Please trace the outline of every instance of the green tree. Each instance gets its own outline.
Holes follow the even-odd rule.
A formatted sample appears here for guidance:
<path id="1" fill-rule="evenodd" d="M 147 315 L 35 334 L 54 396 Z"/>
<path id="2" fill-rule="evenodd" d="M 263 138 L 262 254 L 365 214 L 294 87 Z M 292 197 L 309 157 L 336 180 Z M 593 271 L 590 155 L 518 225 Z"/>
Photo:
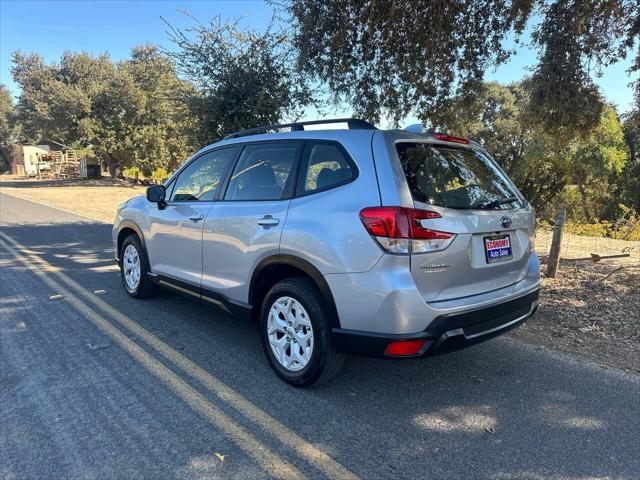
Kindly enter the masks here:
<path id="1" fill-rule="evenodd" d="M 513 83 L 509 85 L 503 85 L 496 82 L 491 82 L 484 85 L 473 100 L 462 99 L 453 101 L 449 107 L 447 129 L 458 134 L 471 137 L 485 148 L 511 177 L 528 200 L 540 211 L 554 199 L 570 181 L 569 167 L 563 147 L 556 144 L 550 136 L 530 124 L 525 117 L 529 99 L 527 82 Z"/>
<path id="2" fill-rule="evenodd" d="M 637 214 L 640 214 L 640 111 L 634 111 L 625 116 L 623 124 L 625 142 L 627 146 L 629 154 L 628 160 L 622 172 L 615 180 L 617 202 L 634 209 Z"/>
<path id="3" fill-rule="evenodd" d="M 194 118 L 190 114 L 189 103 L 194 94 L 193 85 L 178 78 L 173 62 L 155 47 L 147 45 L 133 48 L 130 59 L 114 64 L 107 55 L 95 57 L 85 53 L 65 52 L 59 64 L 46 64 L 38 54 L 24 55 L 18 52 L 13 55 L 12 75 L 21 88 L 17 109 L 19 121 L 24 127 L 26 139 L 33 141 L 46 137 L 80 148 L 85 148 L 102 161 L 114 177 L 125 167 L 137 166 L 148 177 L 158 168 L 174 169 L 193 149 L 193 130 Z"/>
<path id="4" fill-rule="evenodd" d="M 600 216 L 614 216 L 612 206 L 617 206 L 619 195 L 614 194 L 619 185 L 626 180 L 620 175 L 626 163 L 627 149 L 621 124 L 614 109 L 606 106 L 596 127 L 587 135 L 575 135 L 567 140 L 548 133 L 541 125 L 530 122 L 528 112 L 532 87 L 531 80 L 526 81 L 505 86 L 494 82 L 484 85 L 472 102 L 453 101 L 447 126 L 454 132 L 470 136 L 484 146 L 507 172 L 525 195 L 543 215 L 554 215 L 553 206 L 564 196 L 566 201 L 576 198 L 577 213 L 583 220 L 592 221 L 595 217 L 593 212 L 597 211 Z M 634 137 L 633 122 L 629 122 L 625 130 L 628 144 Z"/>
<path id="5" fill-rule="evenodd" d="M 226 24 L 217 16 L 209 24 L 183 30 L 170 27 L 170 38 L 177 47 L 175 51 L 169 52 L 183 74 L 196 86 L 197 94 L 192 97 L 192 107 L 198 118 L 199 130 L 197 134 L 198 142 L 204 144 L 218 140 L 230 132 L 241 129 L 277 123 L 287 116 L 297 117 L 312 100 L 312 90 L 302 76 L 297 73 L 290 39 L 286 34 L 275 32 L 271 27 L 263 33 L 252 30 L 239 30 L 238 21 Z"/>
<path id="6" fill-rule="evenodd" d="M 482 86 L 484 72 L 490 67 L 504 62 L 512 52 L 502 46 L 506 37 L 514 33 L 517 39 L 530 18 L 542 18 L 535 27 L 534 44 L 540 53 L 533 77 L 532 104 L 533 112 L 531 119 L 548 131 L 560 130 L 589 132 L 598 122 L 604 107 L 591 79 L 592 75 L 633 50 L 640 22 L 640 2 L 632 0 L 587 1 L 581 0 L 292 0 L 287 2 L 273 0 L 292 16 L 295 44 L 299 52 L 299 68 L 313 79 L 327 83 L 338 99 L 350 101 L 358 114 L 374 120 L 385 114 L 397 121 L 414 111 L 425 124 L 437 127 L 447 123 L 448 102 L 472 102 Z M 638 50 L 632 71 L 640 70 L 640 50 Z"/>
<path id="7" fill-rule="evenodd" d="M 194 137 L 194 126 L 197 122 L 190 109 L 190 102 L 196 92 L 191 83 L 178 78 L 172 59 L 159 51 L 156 46 L 144 45 L 133 49 L 130 60 L 125 61 L 120 67 L 132 78 L 135 85 L 142 93 L 143 103 L 142 109 L 138 111 L 136 126 L 137 135 L 142 139 L 133 153 L 135 161 L 145 176 L 149 176 L 158 169 L 174 170 L 195 148 Z"/>
<path id="8" fill-rule="evenodd" d="M 112 177 L 117 177 L 124 168 L 132 166 L 136 163 L 136 150 L 143 141 L 139 134 L 136 122 L 139 117 L 139 113 L 144 107 L 144 93 L 137 88 L 133 78 L 121 68 L 116 68 L 113 75 L 93 101 L 91 116 L 93 124 L 92 133 L 89 140 L 94 154 L 104 163 Z"/>
<path id="9" fill-rule="evenodd" d="M 125 167 L 138 167 L 145 176 L 151 176 L 154 171 L 161 168 L 173 171 L 193 150 L 190 133 L 194 121 L 188 108 L 188 101 L 193 94 L 193 86 L 177 77 L 172 61 L 155 47 L 147 45 L 134 48 L 130 59 L 118 64 L 112 77 L 94 101 L 92 115 L 93 123 L 91 142 L 95 153 L 104 160 L 112 176 L 117 176 Z"/>
<path id="10" fill-rule="evenodd" d="M 16 121 L 16 111 L 11 94 L 5 85 L 0 84 L 0 147 L 8 148 L 17 143 L 18 139 L 17 140 L 18 131 Z"/>
<path id="11" fill-rule="evenodd" d="M 589 207 L 587 190 L 591 187 L 598 185 L 601 193 L 605 190 L 607 198 L 611 196 L 608 188 L 607 179 L 613 175 L 620 174 L 623 170 L 628 158 L 628 152 L 624 137 L 622 125 L 614 109 L 607 105 L 601 115 L 599 124 L 588 136 L 576 138 L 569 146 L 569 162 L 572 174 L 572 178 L 580 194 L 582 211 L 585 219 L 589 223 L 593 221 L 594 216 Z"/>
<path id="12" fill-rule="evenodd" d="M 114 67 L 107 55 L 95 57 L 83 52 L 78 53 L 64 52 L 60 64 L 46 65 L 39 54 L 25 55 L 17 51 L 12 58 L 12 75 L 21 90 L 18 102 L 19 121 L 23 127 L 26 138 L 31 141 L 37 141 L 46 137 L 68 144 L 76 144 L 87 147 L 93 125 L 91 114 L 93 100 L 103 89 L 107 79 L 114 75 Z"/>

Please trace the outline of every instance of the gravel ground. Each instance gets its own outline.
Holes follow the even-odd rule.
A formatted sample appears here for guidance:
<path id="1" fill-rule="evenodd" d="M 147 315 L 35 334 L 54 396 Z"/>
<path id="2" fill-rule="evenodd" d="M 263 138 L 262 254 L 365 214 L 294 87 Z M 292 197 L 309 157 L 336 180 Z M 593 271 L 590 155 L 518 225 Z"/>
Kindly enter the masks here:
<path id="1" fill-rule="evenodd" d="M 510 332 L 511 336 L 532 344 L 541 344 L 555 350 L 591 359 L 604 366 L 618 368 L 629 372 L 640 373 L 640 264 L 616 261 L 603 261 L 594 265 L 591 261 L 575 262 L 562 261 L 556 279 L 543 277 L 540 304 L 537 315 L 520 328 Z M 542 272 L 547 267 L 543 263 Z"/>

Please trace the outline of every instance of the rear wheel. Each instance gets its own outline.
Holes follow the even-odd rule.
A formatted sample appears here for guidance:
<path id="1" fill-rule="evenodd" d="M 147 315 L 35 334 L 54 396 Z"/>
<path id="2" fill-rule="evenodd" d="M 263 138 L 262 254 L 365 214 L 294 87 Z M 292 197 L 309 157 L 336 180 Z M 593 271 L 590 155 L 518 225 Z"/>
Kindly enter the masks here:
<path id="1" fill-rule="evenodd" d="M 267 294 L 263 302 L 260 320 L 261 335 L 264 349 L 271 366 L 282 379 L 296 387 L 304 387 L 330 379 L 338 372 L 343 362 L 344 356 L 335 351 L 331 344 L 331 326 L 325 310 L 323 300 L 315 285 L 309 278 L 291 278 L 280 282 L 273 286 Z"/>
<path id="2" fill-rule="evenodd" d="M 155 294 L 157 290 L 157 286 L 148 278 L 148 273 L 150 272 L 148 259 L 145 251 L 139 239 L 136 235 L 132 234 L 125 239 L 122 245 L 120 255 L 120 269 L 122 282 L 125 289 L 129 295 L 135 298 L 146 298 Z"/>

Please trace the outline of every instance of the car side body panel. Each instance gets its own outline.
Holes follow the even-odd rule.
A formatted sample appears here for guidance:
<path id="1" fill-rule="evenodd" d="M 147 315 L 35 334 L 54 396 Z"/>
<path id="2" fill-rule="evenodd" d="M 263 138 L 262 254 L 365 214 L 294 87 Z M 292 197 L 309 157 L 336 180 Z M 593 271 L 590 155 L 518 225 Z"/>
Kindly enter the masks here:
<path id="1" fill-rule="evenodd" d="M 248 303 L 251 274 L 263 259 L 279 254 L 282 230 L 286 220 L 290 200 L 267 201 L 215 202 L 205 220 L 202 242 L 203 259 L 202 264 L 202 288 L 217 291 L 234 301 Z M 258 223 L 267 215 L 279 223 L 272 226 L 262 226 Z"/>
<path id="2" fill-rule="evenodd" d="M 362 226 L 359 216 L 360 211 L 363 207 L 380 205 L 380 200 L 370 144 L 372 133 L 368 132 L 357 136 L 341 134 L 337 132 L 332 137 L 343 146 L 352 158 L 358 170 L 358 177 L 351 182 L 331 189 L 292 199 L 282 237 L 280 248 L 282 254 L 297 256 L 313 265 L 324 275 L 337 273 L 364 272 L 372 268 L 382 255 L 382 251 Z"/>

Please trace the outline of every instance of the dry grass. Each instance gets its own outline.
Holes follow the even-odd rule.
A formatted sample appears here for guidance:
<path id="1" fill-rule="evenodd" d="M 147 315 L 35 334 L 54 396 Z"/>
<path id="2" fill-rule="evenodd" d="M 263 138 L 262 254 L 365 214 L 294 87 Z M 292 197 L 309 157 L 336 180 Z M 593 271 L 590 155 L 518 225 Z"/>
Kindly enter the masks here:
<path id="1" fill-rule="evenodd" d="M 600 237 L 591 237 L 565 233 L 564 232 L 561 247 L 561 257 L 564 259 L 573 259 L 589 257 L 593 253 L 601 256 L 623 254 L 629 254 L 629 257 L 615 260 L 619 263 L 640 264 L 640 242 Z M 538 230 L 537 232 L 535 245 L 536 251 L 541 257 L 547 257 L 551 245 L 552 231 Z"/>
<path id="2" fill-rule="evenodd" d="M 105 179 L 101 180 L 20 180 L 5 176 L 0 178 L 0 191 L 3 193 L 74 212 L 92 219 L 108 223 L 112 223 L 115 217 L 117 206 L 131 197 L 145 193 L 145 187 L 118 180 Z"/>

